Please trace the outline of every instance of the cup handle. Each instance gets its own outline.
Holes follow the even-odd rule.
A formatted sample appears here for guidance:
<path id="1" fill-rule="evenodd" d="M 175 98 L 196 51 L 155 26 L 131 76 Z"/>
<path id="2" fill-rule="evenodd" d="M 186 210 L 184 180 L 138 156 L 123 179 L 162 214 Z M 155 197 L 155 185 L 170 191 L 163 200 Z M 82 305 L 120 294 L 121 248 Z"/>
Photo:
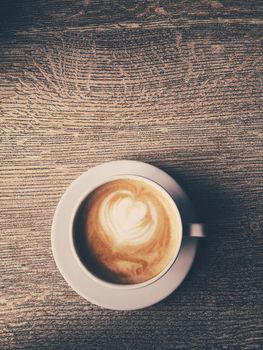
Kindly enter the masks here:
<path id="1" fill-rule="evenodd" d="M 205 226 L 203 224 L 197 223 L 193 223 L 186 225 L 184 228 L 184 235 L 191 237 L 196 237 L 201 238 L 206 237 L 205 230 Z"/>

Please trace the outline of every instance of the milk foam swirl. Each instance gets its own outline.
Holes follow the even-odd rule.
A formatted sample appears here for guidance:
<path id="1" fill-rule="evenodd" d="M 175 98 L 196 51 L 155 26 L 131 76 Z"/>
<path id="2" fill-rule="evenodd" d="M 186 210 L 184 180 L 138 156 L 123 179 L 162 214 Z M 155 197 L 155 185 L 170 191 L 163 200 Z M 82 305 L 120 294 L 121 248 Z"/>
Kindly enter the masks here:
<path id="1" fill-rule="evenodd" d="M 157 213 L 156 209 L 151 201 L 146 199 L 144 202 L 136 199 L 136 198 L 131 190 L 117 190 L 116 192 L 112 193 L 102 201 L 99 211 L 99 219 L 105 233 L 111 238 L 118 243 L 135 244 L 139 245 L 150 240 L 155 232 L 157 224 Z"/>
<path id="2" fill-rule="evenodd" d="M 178 223 L 174 217 L 174 212 L 171 204 L 163 194 L 154 187 L 142 181 L 131 179 L 119 179 L 107 183 L 94 190 L 88 198 L 86 213 L 86 222 L 85 227 L 87 244 L 94 262 L 105 278 L 115 283 L 138 283 L 149 279 L 160 273 L 170 261 L 176 249 L 178 238 Z"/>

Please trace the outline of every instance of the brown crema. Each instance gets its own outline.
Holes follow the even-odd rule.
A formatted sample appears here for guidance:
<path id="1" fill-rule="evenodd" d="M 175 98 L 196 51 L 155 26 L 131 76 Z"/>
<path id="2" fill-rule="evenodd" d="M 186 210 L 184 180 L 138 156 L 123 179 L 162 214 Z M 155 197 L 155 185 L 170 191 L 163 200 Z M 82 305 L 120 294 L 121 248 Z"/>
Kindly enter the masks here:
<path id="1" fill-rule="evenodd" d="M 90 271 L 98 277 L 106 281 L 119 284 L 134 284 L 146 281 L 154 277 L 164 270 L 176 253 L 180 239 L 179 222 L 172 203 L 163 193 L 154 186 L 142 180 L 124 178 L 111 181 L 96 188 L 84 201 L 81 211 L 81 219 L 82 223 L 76 234 L 82 236 L 80 255 L 81 259 Z"/>

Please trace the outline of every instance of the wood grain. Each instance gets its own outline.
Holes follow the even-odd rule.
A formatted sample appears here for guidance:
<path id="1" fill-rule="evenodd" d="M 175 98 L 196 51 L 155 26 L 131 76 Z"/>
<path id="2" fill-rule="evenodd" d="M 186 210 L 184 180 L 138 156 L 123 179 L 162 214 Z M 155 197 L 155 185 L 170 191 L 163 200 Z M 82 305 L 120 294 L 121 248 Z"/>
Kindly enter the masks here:
<path id="1" fill-rule="evenodd" d="M 0 349 L 240 349 L 261 349 L 263 345 L 262 314 L 262 189 L 263 158 L 262 137 L 262 7 L 259 1 L 106 1 L 36 1 L 4 1 L 0 8 L 0 191 L 1 273 Z M 201 219 L 208 224 L 209 238 L 201 245 L 194 267 L 181 287 L 166 300 L 150 308 L 134 312 L 116 312 L 99 308 L 79 297 L 66 283 L 57 270 L 51 254 L 50 231 L 53 214 L 60 197 L 71 182 L 84 171 L 96 165 L 114 159 L 138 159 L 161 167 L 181 183 L 195 203 Z"/>

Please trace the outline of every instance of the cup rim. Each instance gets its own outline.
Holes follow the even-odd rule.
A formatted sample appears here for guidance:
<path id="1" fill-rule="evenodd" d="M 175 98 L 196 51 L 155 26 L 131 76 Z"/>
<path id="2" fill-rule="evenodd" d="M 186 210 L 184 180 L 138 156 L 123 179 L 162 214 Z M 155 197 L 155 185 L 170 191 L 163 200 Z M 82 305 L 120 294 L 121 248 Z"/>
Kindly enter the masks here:
<path id="1" fill-rule="evenodd" d="M 108 287 L 121 290 L 129 289 L 135 289 L 142 288 L 151 284 L 155 282 L 165 275 L 170 269 L 173 265 L 179 254 L 181 248 L 183 237 L 183 227 L 181 215 L 179 210 L 174 200 L 167 190 L 161 185 L 155 181 L 150 179 L 145 176 L 138 175 L 132 174 L 120 174 L 116 175 L 112 175 L 98 181 L 86 190 L 82 196 L 80 197 L 73 210 L 70 218 L 69 231 L 69 242 L 71 250 L 75 259 L 82 270 L 88 277 L 93 279 L 96 282 Z M 179 241 L 177 245 L 177 248 L 170 261 L 160 273 L 148 280 L 139 283 L 129 284 L 120 284 L 107 281 L 97 276 L 89 270 L 87 266 L 84 265 L 79 256 L 76 249 L 74 242 L 74 221 L 76 217 L 78 211 L 81 205 L 85 199 L 89 194 L 100 186 L 107 183 L 119 179 L 136 179 L 147 183 L 153 186 L 163 194 L 167 199 L 173 207 L 177 217 L 179 228 Z"/>

